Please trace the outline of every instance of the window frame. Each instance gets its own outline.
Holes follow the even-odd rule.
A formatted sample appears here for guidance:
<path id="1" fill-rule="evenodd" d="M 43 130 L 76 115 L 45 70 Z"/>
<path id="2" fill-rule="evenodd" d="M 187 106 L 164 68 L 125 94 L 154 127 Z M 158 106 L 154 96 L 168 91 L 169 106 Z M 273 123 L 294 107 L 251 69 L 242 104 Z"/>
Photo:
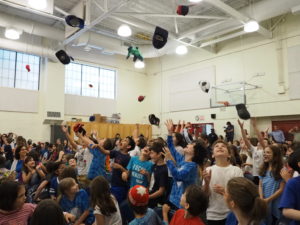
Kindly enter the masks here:
<path id="1" fill-rule="evenodd" d="M 116 100 L 116 88 L 117 74 L 117 70 L 98 66 L 89 64 L 84 64 L 76 62 L 72 62 L 72 64 L 75 64 L 80 65 L 81 69 L 80 94 L 80 95 L 68 93 L 66 91 L 66 87 L 65 90 L 65 94 L 71 95 L 75 95 L 85 97 L 98 98 L 103 99 Z M 90 96 L 82 95 L 83 91 L 83 68 L 84 66 L 96 68 L 98 69 L 98 93 L 97 97 L 93 96 Z M 100 81 L 101 74 L 101 70 L 106 70 L 114 72 L 114 76 L 113 81 L 114 82 L 113 87 L 113 98 L 108 98 L 100 97 L 101 86 Z M 65 69 L 65 73 L 66 75 L 67 66 Z M 65 78 L 65 87 L 66 85 L 66 76 Z"/>
<path id="2" fill-rule="evenodd" d="M 39 91 L 40 89 L 40 85 L 41 61 L 41 57 L 36 55 L 30 54 L 24 52 L 20 52 L 6 49 L 1 48 L 0 50 L 14 53 L 15 57 L 14 62 L 14 71 L 13 69 L 14 74 L 13 76 L 14 78 L 13 87 L 9 86 L 3 86 L 1 85 L 0 87 L 9 88 L 14 88 L 23 90 L 34 91 Z M 22 54 L 30 56 L 38 57 L 38 70 L 37 75 L 38 73 L 37 85 L 37 89 L 32 89 L 22 88 L 16 87 L 17 79 L 18 55 L 18 54 Z M 28 62 L 26 63 L 30 65 L 30 63 Z M 13 70 L 8 70 L 11 71 Z"/>

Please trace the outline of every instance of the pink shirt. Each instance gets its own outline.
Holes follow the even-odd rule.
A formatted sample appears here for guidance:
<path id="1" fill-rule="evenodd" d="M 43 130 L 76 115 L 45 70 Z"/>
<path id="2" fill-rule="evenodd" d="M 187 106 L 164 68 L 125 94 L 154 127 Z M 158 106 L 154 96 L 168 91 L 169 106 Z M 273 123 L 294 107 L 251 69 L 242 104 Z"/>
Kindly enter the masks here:
<path id="1" fill-rule="evenodd" d="M 0 211 L 0 224 L 3 225 L 27 225 L 29 219 L 32 215 L 36 206 L 36 205 L 29 203 L 25 203 L 22 208 L 16 211 L 14 211 L 10 213 L 4 213 Z"/>

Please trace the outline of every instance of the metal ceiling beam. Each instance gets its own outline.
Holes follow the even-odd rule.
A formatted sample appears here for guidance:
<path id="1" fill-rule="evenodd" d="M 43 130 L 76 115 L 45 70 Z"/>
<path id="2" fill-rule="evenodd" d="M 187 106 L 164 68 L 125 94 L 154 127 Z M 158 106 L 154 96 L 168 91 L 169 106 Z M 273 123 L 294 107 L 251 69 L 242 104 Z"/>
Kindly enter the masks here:
<path id="1" fill-rule="evenodd" d="M 226 4 L 220 0 L 207 0 L 205 1 L 218 8 L 231 16 L 236 19 L 243 24 L 247 23 L 251 18 L 248 17 L 244 15 L 238 11 Z M 269 31 L 263 27 L 260 26 L 260 28 L 257 32 L 267 38 L 272 38 L 272 32 Z"/>
<path id="2" fill-rule="evenodd" d="M 218 8 L 226 13 L 230 15 L 234 18 L 238 20 L 242 23 L 248 22 L 249 18 L 241 13 L 230 6 L 226 4 L 220 0 L 206 0 L 206 2 Z"/>
<path id="3" fill-rule="evenodd" d="M 186 37 L 194 34 L 211 28 L 222 24 L 225 22 L 223 21 L 216 21 L 218 22 L 211 23 L 207 25 L 201 26 L 200 27 L 198 26 L 191 29 L 185 32 L 181 33 L 179 37 L 178 38 L 178 39 L 182 39 Z"/>
<path id="4" fill-rule="evenodd" d="M 63 43 L 65 45 L 69 44 L 71 42 L 79 37 L 84 33 L 89 30 L 96 25 L 108 17 L 111 16 L 112 13 L 128 3 L 131 0 L 125 0 L 118 3 L 118 4 L 106 12 L 105 12 L 100 16 L 82 29 L 77 32 L 65 40 Z"/>
<path id="5" fill-rule="evenodd" d="M 241 31 L 239 32 L 238 32 L 224 36 L 220 38 L 210 41 L 202 43 L 200 46 L 201 48 L 204 47 L 218 43 L 226 40 L 230 39 L 246 34 L 246 32 L 245 31 Z"/>
<path id="6" fill-rule="evenodd" d="M 105 10 L 100 4 L 100 2 L 99 4 L 97 0 L 93 0 L 93 2 L 101 11 L 105 12 Z"/>
<path id="7" fill-rule="evenodd" d="M 112 14 L 117 15 L 124 15 L 133 16 L 131 15 L 138 16 L 156 17 L 169 18 L 173 18 L 190 19 L 223 19 L 221 20 L 230 19 L 227 17 L 216 16 L 202 15 L 188 15 L 184 16 L 175 14 L 164 14 L 152 13 L 148 13 L 130 12 L 115 12 Z"/>
<path id="8" fill-rule="evenodd" d="M 243 25 L 241 25 L 237 27 L 233 27 L 223 30 L 220 31 L 207 36 L 208 35 L 201 36 L 192 40 L 191 44 L 196 44 L 194 43 L 200 42 L 204 40 L 210 39 L 215 37 L 223 35 L 234 31 L 239 29 L 243 27 Z"/>

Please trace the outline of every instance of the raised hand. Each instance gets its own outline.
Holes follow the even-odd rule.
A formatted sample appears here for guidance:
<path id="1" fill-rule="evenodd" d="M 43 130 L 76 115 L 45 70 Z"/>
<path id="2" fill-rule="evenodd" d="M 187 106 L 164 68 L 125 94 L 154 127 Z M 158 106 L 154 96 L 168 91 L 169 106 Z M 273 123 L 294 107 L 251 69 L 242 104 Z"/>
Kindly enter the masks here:
<path id="1" fill-rule="evenodd" d="M 256 118 L 254 117 L 252 118 L 251 119 L 251 123 L 253 127 L 256 127 L 257 125 Z"/>
<path id="2" fill-rule="evenodd" d="M 211 180 L 211 170 L 209 169 L 210 170 L 204 169 L 203 174 L 203 178 L 205 182 L 205 185 L 209 185 Z"/>
<path id="3" fill-rule="evenodd" d="M 67 133 L 68 131 L 68 127 L 65 125 L 61 125 L 61 128 L 64 133 Z"/>
<path id="4" fill-rule="evenodd" d="M 165 161 L 171 160 L 175 162 L 175 161 L 170 151 L 167 147 L 164 147 L 163 149 L 163 153 L 162 154 L 164 155 L 165 159 Z"/>
<path id="5" fill-rule="evenodd" d="M 173 131 L 173 122 L 170 118 L 169 120 L 166 120 L 165 124 L 167 128 L 169 136 L 170 135 L 172 135 Z"/>

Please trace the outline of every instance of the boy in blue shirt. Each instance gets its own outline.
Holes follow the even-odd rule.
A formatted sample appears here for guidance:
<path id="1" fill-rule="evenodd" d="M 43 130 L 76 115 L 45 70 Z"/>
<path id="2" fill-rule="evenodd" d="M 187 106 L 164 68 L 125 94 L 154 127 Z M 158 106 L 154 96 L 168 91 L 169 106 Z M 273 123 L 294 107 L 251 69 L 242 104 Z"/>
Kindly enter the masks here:
<path id="1" fill-rule="evenodd" d="M 109 151 L 113 149 L 113 145 L 111 140 L 110 139 L 92 140 L 87 137 L 82 135 L 82 134 L 77 132 L 76 134 L 84 143 L 88 145 L 89 150 L 93 156 L 93 157 L 88 173 L 87 177 L 89 180 L 93 180 L 94 178 L 98 176 L 102 176 L 107 177 L 105 166 L 106 155 L 101 151 L 102 148 Z"/>
<path id="2" fill-rule="evenodd" d="M 121 141 L 120 145 L 120 149 L 119 151 L 115 150 L 108 151 L 103 148 L 101 148 L 101 150 L 104 154 L 109 155 L 111 159 L 114 159 L 114 163 L 112 165 L 111 189 L 111 193 L 115 196 L 119 204 L 120 204 L 126 199 L 128 191 L 128 185 L 126 181 L 122 180 L 122 172 L 128 171 L 126 169 L 126 168 L 131 158 L 128 152 L 134 149 L 135 148 L 135 144 L 134 140 L 130 137 L 127 137 Z"/>
<path id="3" fill-rule="evenodd" d="M 132 157 L 127 167 L 128 171 L 124 171 L 122 174 L 122 180 L 127 181 L 130 175 L 130 187 L 132 187 L 136 185 L 141 185 L 148 188 L 149 187 L 151 175 L 153 167 L 153 162 L 149 161 L 150 157 L 150 151 L 148 146 L 147 146 L 141 150 L 141 152 L 140 156 L 138 156 Z"/>
<path id="4" fill-rule="evenodd" d="M 286 218 L 291 219 L 290 225 L 300 225 L 300 176 L 291 179 L 286 183 L 285 188 L 283 194 L 281 198 L 280 207 L 278 208 L 282 209 L 282 213 Z M 294 153 L 292 153 L 288 161 L 289 166 L 295 171 L 299 172 L 300 174 L 300 149 L 296 149 Z"/>

